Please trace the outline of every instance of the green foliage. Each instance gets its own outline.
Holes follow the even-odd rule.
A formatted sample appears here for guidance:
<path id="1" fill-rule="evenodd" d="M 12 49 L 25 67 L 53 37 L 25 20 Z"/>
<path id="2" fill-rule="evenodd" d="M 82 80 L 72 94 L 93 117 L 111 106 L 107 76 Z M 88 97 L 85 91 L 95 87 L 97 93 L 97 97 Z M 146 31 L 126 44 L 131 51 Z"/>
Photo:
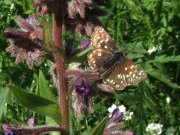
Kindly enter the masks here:
<path id="1" fill-rule="evenodd" d="M 16 86 L 9 85 L 9 89 L 12 91 L 14 96 L 23 106 L 28 108 L 29 109 L 41 114 L 46 115 L 52 118 L 53 118 L 57 123 L 59 118 L 58 113 L 59 115 L 58 111 L 58 105 L 50 100 L 47 99 L 43 97 L 27 92 L 24 90 L 20 88 L 19 88 Z"/>
<path id="2" fill-rule="evenodd" d="M 101 135 L 103 132 L 108 118 L 106 117 L 104 118 L 98 123 L 96 127 L 94 127 L 94 129 L 92 133 L 90 134 L 93 135 Z"/>
<path id="3" fill-rule="evenodd" d="M 176 135 L 180 134 L 179 124 L 180 122 L 180 116 L 179 112 L 180 102 L 179 98 L 180 80 L 180 30 L 179 20 L 180 18 L 180 5 L 179 0 L 121 0 L 109 0 L 107 6 L 102 8 L 109 14 L 102 18 L 101 21 L 119 48 L 127 47 L 129 51 L 127 57 L 132 60 L 145 70 L 148 74 L 148 78 L 143 82 L 135 86 L 129 86 L 123 91 L 118 91 L 112 96 L 104 97 L 96 99 L 95 104 L 95 109 L 94 113 L 87 117 L 78 118 L 72 115 L 72 132 L 75 134 L 87 134 L 101 132 L 106 120 L 104 119 L 99 123 L 100 118 L 103 118 L 108 115 L 107 108 L 111 106 L 112 102 L 118 105 L 124 104 L 128 110 L 135 112 L 131 120 L 125 121 L 126 129 L 134 129 L 137 135 L 141 135 L 145 134 L 147 125 L 150 123 L 159 123 L 163 124 L 163 134 L 165 134 L 168 128 L 173 127 Z M 49 123 L 40 115 L 36 115 L 39 113 L 51 117 L 56 121 L 58 121 L 57 99 L 52 88 L 48 86 L 53 84 L 48 72 L 49 67 L 45 67 L 43 62 L 40 71 L 40 67 L 36 67 L 32 70 L 30 70 L 23 64 L 14 65 L 14 58 L 11 58 L 5 49 L 9 44 L 2 34 L 0 37 L 0 82 L 0 124 L 7 122 L 11 123 L 15 120 L 21 123 L 25 123 L 28 117 L 35 115 L 38 119 L 38 124 Z M 13 21 L 18 16 L 27 17 L 27 15 L 33 13 L 34 11 L 31 6 L 32 0 L 1 0 L 0 5 L 1 10 L 0 17 L 0 33 L 3 33 L 4 28 L 17 27 Z M 43 25 L 45 28 L 45 36 L 44 40 L 47 45 L 47 48 L 50 48 L 52 44 L 51 38 L 52 19 L 42 18 Z M 79 61 L 83 60 L 83 64 L 86 63 L 84 67 L 88 66 L 85 60 L 87 55 L 91 48 L 89 48 L 69 59 L 69 62 Z M 14 84 L 19 87 L 9 86 L 14 96 L 19 102 L 13 99 L 9 90 L 6 86 L 8 84 Z M 71 38 L 72 34 L 67 33 L 64 38 Z M 20 105 L 19 103 L 33 111 L 38 113 L 33 113 Z M 165 102 L 167 97 L 171 99 L 170 103 Z M 155 48 L 154 52 L 151 53 L 147 52 L 153 48 Z M 82 39 L 74 34 L 73 36 L 80 40 Z M 62 52 L 63 49 L 58 51 Z"/>
<path id="4" fill-rule="evenodd" d="M 56 97 L 55 97 L 50 88 L 48 84 L 48 82 L 45 78 L 42 72 L 43 71 L 39 71 L 39 77 L 38 82 L 40 83 L 37 83 L 38 91 L 39 92 L 38 95 L 40 95 L 40 96 L 45 98 L 51 101 L 56 103 L 57 101 Z"/>
<path id="5" fill-rule="evenodd" d="M 8 104 L 12 104 L 11 95 L 9 90 L 6 86 L 5 88 L 1 88 L 0 91 L 0 102 L 1 100 L 0 105 L 0 117 L 1 119 L 2 115 L 6 114 L 7 110 L 7 106 Z"/>

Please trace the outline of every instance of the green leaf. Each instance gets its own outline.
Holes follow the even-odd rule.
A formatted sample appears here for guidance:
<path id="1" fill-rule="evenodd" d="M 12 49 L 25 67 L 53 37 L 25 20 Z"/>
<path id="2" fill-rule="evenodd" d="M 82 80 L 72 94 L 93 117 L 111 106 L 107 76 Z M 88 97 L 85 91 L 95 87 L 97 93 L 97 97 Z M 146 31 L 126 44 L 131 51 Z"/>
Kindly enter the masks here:
<path id="1" fill-rule="evenodd" d="M 51 101 L 56 103 L 57 101 L 56 97 L 55 97 L 50 88 L 48 84 L 48 82 L 45 78 L 41 70 L 39 72 L 39 85 L 37 87 L 39 86 L 39 94 L 40 96 L 45 98 Z"/>
<path id="2" fill-rule="evenodd" d="M 177 89 L 175 88 L 179 89 L 180 87 L 180 85 L 177 84 L 172 82 L 171 81 L 170 79 L 158 70 L 155 69 L 150 66 L 152 65 L 146 64 L 147 68 L 146 66 L 146 72 L 153 77 L 164 83 L 170 87 L 174 88 Z"/>
<path id="3" fill-rule="evenodd" d="M 104 117 L 97 126 L 96 126 L 91 134 L 92 135 L 102 135 L 107 121 L 108 117 Z"/>
<path id="4" fill-rule="evenodd" d="M 161 55 L 156 57 L 154 58 L 156 59 L 148 61 L 148 63 L 152 63 L 157 62 L 162 63 L 175 62 L 180 62 L 180 55 L 174 56 L 175 55 L 167 57 L 166 55 Z"/>
<path id="5" fill-rule="evenodd" d="M 81 52 L 70 58 L 69 57 L 69 62 L 81 62 L 82 61 L 84 57 L 86 57 L 88 52 L 91 50 L 92 50 L 92 46 L 90 47 L 89 47 Z"/>
<path id="6" fill-rule="evenodd" d="M 6 113 L 7 109 L 7 104 L 10 104 L 11 100 L 11 95 L 9 94 L 11 94 L 8 88 L 6 87 L 4 88 L 0 88 L 0 120 L 2 116 L 2 115 Z"/>
<path id="7" fill-rule="evenodd" d="M 44 31 L 43 34 L 44 34 L 43 36 L 44 38 L 43 39 L 45 44 L 48 49 L 52 48 L 53 43 L 52 42 L 52 30 L 51 32 L 52 28 L 52 23 L 51 18 L 44 17 L 42 18 L 44 30 L 43 28 Z"/>
<path id="8" fill-rule="evenodd" d="M 9 88 L 13 93 L 14 97 L 25 107 L 40 114 L 45 115 L 46 115 L 52 118 L 58 123 L 59 121 L 59 116 L 58 105 L 55 103 L 49 100 L 34 94 L 27 92 L 24 90 L 16 86 L 10 85 L 9 84 Z"/>
<path id="9" fill-rule="evenodd" d="M 78 58 L 79 57 L 81 57 L 86 54 L 91 50 L 92 50 L 92 47 L 88 47 L 88 48 L 84 50 L 76 55 L 74 56 Z"/>

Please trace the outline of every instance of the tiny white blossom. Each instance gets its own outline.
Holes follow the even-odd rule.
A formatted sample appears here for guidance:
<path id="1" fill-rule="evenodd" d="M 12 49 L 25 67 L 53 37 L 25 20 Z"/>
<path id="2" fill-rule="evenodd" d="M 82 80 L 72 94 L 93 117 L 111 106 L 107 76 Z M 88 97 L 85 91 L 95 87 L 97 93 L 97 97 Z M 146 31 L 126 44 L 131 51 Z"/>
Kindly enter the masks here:
<path id="1" fill-rule="evenodd" d="M 169 104 L 171 100 L 170 97 L 166 97 L 166 101 L 168 105 Z"/>
<path id="2" fill-rule="evenodd" d="M 156 51 L 157 51 L 157 47 L 153 46 L 152 48 L 148 50 L 148 53 L 151 54 Z"/>
<path id="3" fill-rule="evenodd" d="M 121 112 L 125 113 L 126 111 L 126 107 L 123 105 L 122 105 L 118 107 L 120 111 Z"/>
<path id="4" fill-rule="evenodd" d="M 146 128 L 146 130 L 148 134 L 146 135 L 161 135 L 162 131 L 162 129 L 163 125 L 159 124 L 152 123 L 148 124 L 148 126 Z"/>
<path id="5" fill-rule="evenodd" d="M 132 119 L 133 112 L 127 111 L 126 111 L 123 118 L 124 120 L 128 120 Z"/>
<path id="6" fill-rule="evenodd" d="M 34 85 L 35 81 L 35 80 L 33 80 L 32 82 Z"/>
<path id="7" fill-rule="evenodd" d="M 120 112 L 123 112 L 123 114 L 126 114 L 126 107 L 123 105 L 117 106 L 114 104 L 112 104 L 112 106 L 108 108 L 109 113 L 109 117 L 110 117 L 112 116 L 112 112 L 116 109 L 118 108 Z M 129 115 L 128 113 L 127 115 L 128 119 L 127 117 L 128 120 L 130 118 L 131 120 L 131 115 L 132 113 Z M 125 119 L 125 118 L 124 117 L 124 119 Z"/>
<path id="8" fill-rule="evenodd" d="M 112 106 L 108 108 L 108 111 L 111 113 L 118 107 L 114 104 L 112 104 Z"/>

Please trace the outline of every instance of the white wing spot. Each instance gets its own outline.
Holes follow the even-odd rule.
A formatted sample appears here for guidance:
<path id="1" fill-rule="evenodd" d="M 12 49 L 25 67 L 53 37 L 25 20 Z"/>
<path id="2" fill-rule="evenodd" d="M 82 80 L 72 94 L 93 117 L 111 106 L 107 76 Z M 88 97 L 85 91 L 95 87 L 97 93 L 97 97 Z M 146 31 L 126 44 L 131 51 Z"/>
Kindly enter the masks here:
<path id="1" fill-rule="evenodd" d="M 111 80 L 110 83 L 113 83 L 113 80 Z"/>
<path id="2" fill-rule="evenodd" d="M 120 74 L 117 75 L 118 78 L 122 78 L 122 75 Z"/>
<path id="3" fill-rule="evenodd" d="M 129 68 L 132 69 L 136 66 L 133 65 Z"/>
<path id="4" fill-rule="evenodd" d="M 108 36 L 105 40 L 105 42 L 108 42 L 109 40 Z"/>
<path id="5" fill-rule="evenodd" d="M 99 51 L 98 56 L 102 56 L 102 53 L 100 52 Z"/>
<path id="6" fill-rule="evenodd" d="M 103 43 L 103 40 L 98 41 L 101 43 Z"/>
<path id="7" fill-rule="evenodd" d="M 105 46 L 103 47 L 107 49 L 108 48 L 106 44 Z"/>
<path id="8" fill-rule="evenodd" d="M 111 79 L 106 79 L 107 82 L 111 81 L 109 80 Z"/>
<path id="9" fill-rule="evenodd" d="M 126 72 L 127 71 L 127 67 L 125 67 Z"/>

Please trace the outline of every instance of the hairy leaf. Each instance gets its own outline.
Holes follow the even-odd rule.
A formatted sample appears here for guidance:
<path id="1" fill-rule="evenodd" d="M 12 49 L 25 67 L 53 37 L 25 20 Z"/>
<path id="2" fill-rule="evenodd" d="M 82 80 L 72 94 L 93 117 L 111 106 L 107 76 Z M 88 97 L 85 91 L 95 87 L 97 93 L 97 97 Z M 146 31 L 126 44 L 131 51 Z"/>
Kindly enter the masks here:
<path id="1" fill-rule="evenodd" d="M 59 117 L 58 106 L 57 104 L 49 100 L 34 94 L 27 92 L 24 90 L 16 86 L 10 85 L 9 86 L 10 90 L 12 91 L 15 98 L 25 107 L 40 114 L 45 115 L 46 115 L 52 118 L 57 122 L 59 121 Z"/>

